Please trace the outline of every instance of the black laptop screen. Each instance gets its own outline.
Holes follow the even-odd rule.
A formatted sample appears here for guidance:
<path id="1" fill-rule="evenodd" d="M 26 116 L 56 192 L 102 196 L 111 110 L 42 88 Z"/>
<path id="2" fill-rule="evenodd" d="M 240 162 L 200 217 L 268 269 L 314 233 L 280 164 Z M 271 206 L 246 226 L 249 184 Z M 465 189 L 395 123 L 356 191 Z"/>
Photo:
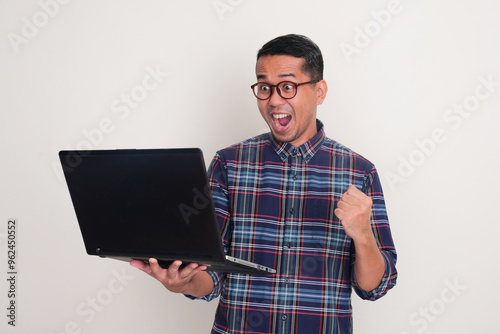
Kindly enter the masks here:
<path id="1" fill-rule="evenodd" d="M 160 253 L 168 249 L 174 253 L 185 254 L 198 253 L 210 255 L 214 248 L 212 234 L 220 232 L 214 223 L 215 215 L 207 182 L 206 172 L 201 153 L 198 149 L 172 149 L 168 150 L 107 150 L 89 152 L 61 151 L 60 157 L 66 179 L 75 210 L 86 245 L 87 253 L 95 255 L 98 249 L 109 252 L 132 251 L 148 253 Z M 221 248 L 220 244 L 215 248 Z"/>

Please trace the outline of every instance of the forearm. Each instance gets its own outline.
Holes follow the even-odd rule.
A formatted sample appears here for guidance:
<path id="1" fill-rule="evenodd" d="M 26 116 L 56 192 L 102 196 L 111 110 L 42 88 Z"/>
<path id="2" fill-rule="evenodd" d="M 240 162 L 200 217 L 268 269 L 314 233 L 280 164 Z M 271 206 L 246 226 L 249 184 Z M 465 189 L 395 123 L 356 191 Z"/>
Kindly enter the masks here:
<path id="1" fill-rule="evenodd" d="M 355 242 L 356 260 L 355 259 L 354 270 L 358 286 L 362 289 L 368 292 L 378 287 L 380 284 L 385 272 L 385 261 L 377 245 L 374 237 Z"/>
<path id="2" fill-rule="evenodd" d="M 205 271 L 201 271 L 196 274 L 188 284 L 183 292 L 184 294 L 193 296 L 194 297 L 203 297 L 209 294 L 213 291 L 214 287 L 214 283 L 212 277 Z"/>

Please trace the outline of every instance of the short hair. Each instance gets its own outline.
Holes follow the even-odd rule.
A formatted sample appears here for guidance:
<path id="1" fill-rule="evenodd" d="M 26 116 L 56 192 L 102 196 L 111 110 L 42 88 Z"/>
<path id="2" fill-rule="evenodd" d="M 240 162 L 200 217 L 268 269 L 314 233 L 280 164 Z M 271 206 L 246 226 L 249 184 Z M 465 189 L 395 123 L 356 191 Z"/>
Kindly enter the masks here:
<path id="1" fill-rule="evenodd" d="M 322 54 L 319 48 L 312 40 L 305 36 L 293 34 L 287 34 L 289 35 L 280 36 L 264 44 L 257 54 L 257 61 L 261 56 L 274 55 L 286 55 L 304 59 L 304 63 L 302 69 L 302 71 L 310 76 L 311 80 L 323 80 L 323 72 L 324 66 Z"/>

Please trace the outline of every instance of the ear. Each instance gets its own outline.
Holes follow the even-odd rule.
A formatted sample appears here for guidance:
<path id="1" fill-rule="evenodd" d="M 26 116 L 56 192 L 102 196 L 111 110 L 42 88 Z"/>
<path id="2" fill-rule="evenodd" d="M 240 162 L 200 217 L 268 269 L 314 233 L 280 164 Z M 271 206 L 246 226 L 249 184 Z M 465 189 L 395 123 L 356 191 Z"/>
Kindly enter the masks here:
<path id="1" fill-rule="evenodd" d="M 325 100 L 328 89 L 327 84 L 325 80 L 322 80 L 318 82 L 316 86 L 317 97 L 317 101 L 316 103 L 317 105 L 321 105 L 323 102 Z"/>

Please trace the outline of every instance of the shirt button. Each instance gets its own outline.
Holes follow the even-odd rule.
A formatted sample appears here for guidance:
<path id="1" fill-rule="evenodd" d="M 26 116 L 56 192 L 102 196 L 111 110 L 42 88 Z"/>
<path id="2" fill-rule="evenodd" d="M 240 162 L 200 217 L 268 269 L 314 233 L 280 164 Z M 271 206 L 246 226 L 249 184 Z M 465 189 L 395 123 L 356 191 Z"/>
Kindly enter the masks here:
<path id="1" fill-rule="evenodd" d="M 288 211 L 292 214 L 294 214 L 295 211 L 294 208 L 292 208 Z"/>
<path id="2" fill-rule="evenodd" d="M 294 174 L 293 179 L 295 182 L 298 178 L 298 176 L 296 175 L 295 176 Z"/>
<path id="3" fill-rule="evenodd" d="M 287 315 L 282 315 L 282 319 L 284 322 L 287 318 Z"/>

